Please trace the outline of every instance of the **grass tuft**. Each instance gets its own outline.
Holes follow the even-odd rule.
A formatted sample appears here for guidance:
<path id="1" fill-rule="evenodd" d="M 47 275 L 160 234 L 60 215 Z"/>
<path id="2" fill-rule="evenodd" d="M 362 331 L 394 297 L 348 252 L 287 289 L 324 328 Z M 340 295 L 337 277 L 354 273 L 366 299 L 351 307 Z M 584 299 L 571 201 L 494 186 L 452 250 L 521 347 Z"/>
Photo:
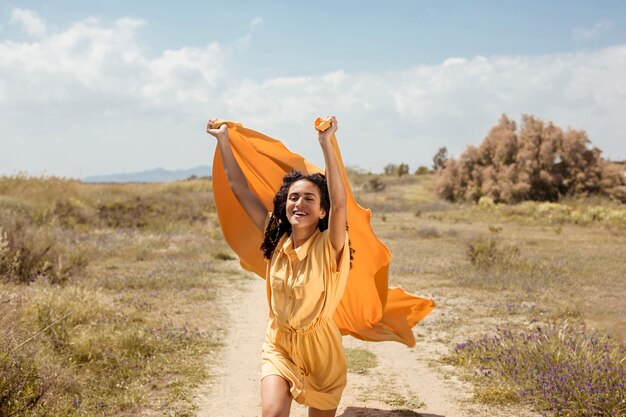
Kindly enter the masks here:
<path id="1" fill-rule="evenodd" d="M 364 374 L 368 373 L 369 369 L 373 368 L 377 366 L 377 360 L 375 354 L 369 351 L 364 349 L 350 348 L 345 348 L 344 351 L 348 367 L 348 371 L 354 373 L 360 374 Z"/>
<path id="2" fill-rule="evenodd" d="M 493 238 L 478 238 L 468 244 L 467 257 L 474 266 L 480 269 L 506 268 L 519 259 L 520 251 L 516 246 L 505 246 L 499 245 L 497 240 Z"/>
<path id="3" fill-rule="evenodd" d="M 44 229 L 28 226 L 20 220 L 0 218 L 0 278 L 6 282 L 25 283 L 31 283 L 38 279 L 44 279 L 53 284 L 59 284 L 64 282 L 72 275 L 84 269 L 88 261 L 80 250 L 66 250 L 57 240 L 53 232 Z"/>

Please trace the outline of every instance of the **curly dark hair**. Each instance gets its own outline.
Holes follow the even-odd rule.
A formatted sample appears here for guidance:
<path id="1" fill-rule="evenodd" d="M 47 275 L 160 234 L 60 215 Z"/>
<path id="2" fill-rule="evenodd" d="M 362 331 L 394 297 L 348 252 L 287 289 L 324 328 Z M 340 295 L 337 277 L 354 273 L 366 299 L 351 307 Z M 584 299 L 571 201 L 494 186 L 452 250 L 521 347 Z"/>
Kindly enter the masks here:
<path id="1" fill-rule="evenodd" d="M 261 246 L 264 257 L 269 260 L 270 259 L 281 237 L 286 233 L 290 235 L 292 231 L 292 227 L 287 218 L 286 211 L 286 203 L 290 186 L 297 181 L 304 179 L 316 185 L 320 193 L 320 207 L 330 214 L 330 198 L 326 178 L 323 174 L 317 173 L 309 175 L 304 174 L 298 170 L 293 170 L 283 178 L 283 182 L 275 196 L 273 202 L 273 210 L 266 228 L 264 232 L 264 240 Z M 329 216 L 327 215 L 318 221 L 318 227 L 320 231 L 328 230 L 328 222 Z M 353 249 L 350 248 L 350 259 L 352 259 Z"/>

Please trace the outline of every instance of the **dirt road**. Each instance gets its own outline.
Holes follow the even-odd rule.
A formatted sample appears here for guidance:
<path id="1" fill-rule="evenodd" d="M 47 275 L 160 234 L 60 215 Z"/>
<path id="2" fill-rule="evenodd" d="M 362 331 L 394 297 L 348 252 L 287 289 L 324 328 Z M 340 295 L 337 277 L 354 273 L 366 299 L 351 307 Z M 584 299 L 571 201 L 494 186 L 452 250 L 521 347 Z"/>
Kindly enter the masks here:
<path id="1" fill-rule="evenodd" d="M 505 409 L 491 410 L 470 402 L 471 388 L 465 383 L 460 381 L 441 364 L 432 365 L 446 351 L 446 346 L 436 341 L 438 337 L 427 324 L 445 311 L 445 307 L 437 309 L 415 329 L 418 337 L 417 347 L 411 348 L 393 342 L 375 343 L 362 342 L 351 337 L 344 337 L 344 347 L 366 349 L 376 355 L 378 365 L 364 374 L 349 373 L 347 386 L 337 413 L 341 417 L 381 417 L 404 416 L 440 417 L 499 416 L 511 416 Z M 219 358 L 214 361 L 211 372 L 217 375 L 209 385 L 201 387 L 197 395 L 198 417 L 243 417 L 260 416 L 260 351 L 267 321 L 267 308 L 264 281 L 257 279 L 246 283 L 244 287 L 223 301 L 238 306 L 238 311 L 232 311 L 226 344 Z M 290 416 L 301 417 L 308 415 L 306 408 L 294 402 Z"/>

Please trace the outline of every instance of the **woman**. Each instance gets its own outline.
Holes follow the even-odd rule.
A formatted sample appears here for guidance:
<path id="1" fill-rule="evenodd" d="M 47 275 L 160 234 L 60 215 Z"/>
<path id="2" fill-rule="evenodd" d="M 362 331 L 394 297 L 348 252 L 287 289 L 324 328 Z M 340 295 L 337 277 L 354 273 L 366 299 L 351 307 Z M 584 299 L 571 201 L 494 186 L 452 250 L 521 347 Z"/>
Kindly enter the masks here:
<path id="1" fill-rule="evenodd" d="M 337 158 L 330 140 L 339 127 L 333 115 L 328 129 L 317 134 L 324 156 L 326 177 L 320 174 L 306 176 L 296 170 L 286 176 L 274 199 L 274 211 L 269 213 L 256 195 L 251 190 L 230 148 L 227 125 L 214 126 L 215 118 L 208 121 L 207 132 L 216 137 L 231 190 L 257 228 L 264 233 L 264 241 L 261 247 L 268 262 L 266 278 L 270 295 L 270 317 L 262 355 L 262 377 L 261 388 L 263 417 L 288 416 L 292 399 L 309 407 L 309 416 L 334 416 L 346 382 L 347 370 L 341 342 L 341 335 L 332 319 L 333 314 L 343 295 L 350 266 L 350 252 L 347 230 L 346 192 Z"/>

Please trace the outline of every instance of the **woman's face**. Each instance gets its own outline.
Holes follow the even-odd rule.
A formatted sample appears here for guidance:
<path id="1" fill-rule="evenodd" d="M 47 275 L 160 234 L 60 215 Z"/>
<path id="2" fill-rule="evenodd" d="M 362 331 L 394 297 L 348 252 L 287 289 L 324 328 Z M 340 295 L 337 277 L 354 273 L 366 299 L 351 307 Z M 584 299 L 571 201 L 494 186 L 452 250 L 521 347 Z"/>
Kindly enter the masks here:
<path id="1" fill-rule="evenodd" d="M 295 182 L 289 187 L 286 205 L 286 215 L 289 222 L 293 227 L 304 227 L 317 226 L 318 220 L 324 218 L 327 213 L 321 206 L 320 192 L 317 185 L 307 180 L 303 179 Z"/>

